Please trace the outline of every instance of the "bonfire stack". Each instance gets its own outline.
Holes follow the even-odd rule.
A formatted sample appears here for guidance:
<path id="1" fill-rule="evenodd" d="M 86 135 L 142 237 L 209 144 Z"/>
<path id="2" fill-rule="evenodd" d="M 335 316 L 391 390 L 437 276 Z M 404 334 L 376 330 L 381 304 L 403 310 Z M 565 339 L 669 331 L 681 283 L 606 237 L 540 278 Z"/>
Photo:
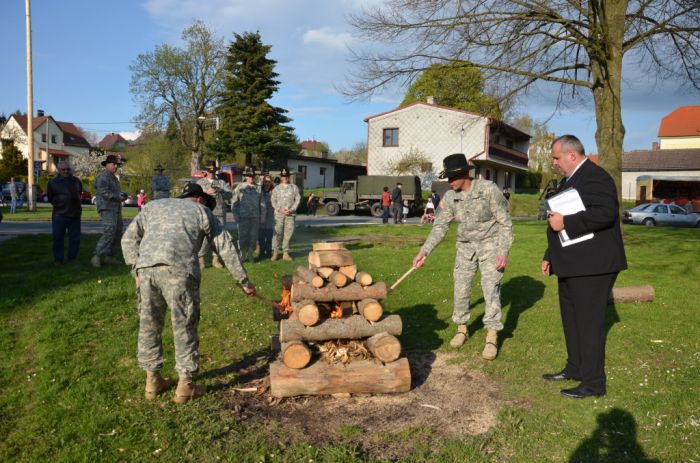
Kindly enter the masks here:
<path id="1" fill-rule="evenodd" d="M 351 252 L 343 247 L 342 243 L 315 243 L 308 257 L 309 268 L 299 267 L 287 292 L 283 290 L 283 311 L 288 312 L 288 318 L 281 320 L 279 338 L 281 345 L 280 358 L 270 365 L 271 392 L 273 396 L 282 397 L 301 395 L 346 393 L 377 393 L 404 392 L 410 390 L 410 372 L 407 358 L 401 358 L 401 345 L 396 337 L 402 333 L 402 321 L 399 315 L 385 315 L 380 301 L 388 296 L 385 282 L 374 282 L 371 275 L 357 270 Z"/>

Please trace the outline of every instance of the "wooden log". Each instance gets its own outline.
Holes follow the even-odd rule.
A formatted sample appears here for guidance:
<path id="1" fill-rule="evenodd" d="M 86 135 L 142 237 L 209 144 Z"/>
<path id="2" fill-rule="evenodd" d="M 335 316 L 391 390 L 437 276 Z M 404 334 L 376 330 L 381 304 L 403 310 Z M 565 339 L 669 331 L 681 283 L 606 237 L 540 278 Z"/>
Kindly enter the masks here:
<path id="1" fill-rule="evenodd" d="M 289 368 L 298 369 L 306 367 L 311 360 L 311 351 L 305 343 L 300 341 L 282 342 L 281 349 L 281 357 L 284 364 Z"/>
<path id="2" fill-rule="evenodd" d="M 305 301 L 297 302 L 292 304 L 294 314 L 296 314 L 296 319 L 304 325 L 307 326 L 313 326 L 321 319 L 320 309 L 314 301 L 306 300 Z"/>
<path id="3" fill-rule="evenodd" d="M 367 320 L 372 322 L 376 322 L 382 317 L 383 313 L 383 309 L 380 303 L 376 299 L 368 298 L 362 300 L 357 303 L 358 312 Z"/>
<path id="4" fill-rule="evenodd" d="M 316 243 L 312 243 L 312 251 L 325 251 L 342 250 L 346 250 L 342 242 L 318 242 Z"/>
<path id="5" fill-rule="evenodd" d="M 301 395 L 320 395 L 340 393 L 386 393 L 409 392 L 411 384 L 411 377 L 409 365 L 407 358 L 402 358 L 394 362 L 388 363 L 383 365 L 371 360 L 360 360 L 351 362 L 347 365 L 339 364 L 330 365 L 322 361 L 318 361 L 303 369 L 292 369 L 285 366 L 282 362 L 277 361 L 270 363 L 270 377 L 271 395 L 275 397 L 289 397 Z"/>
<path id="6" fill-rule="evenodd" d="M 334 271 L 328 278 L 328 281 L 337 287 L 341 288 L 347 285 L 350 281 L 348 277 L 344 274 L 338 271 Z"/>
<path id="7" fill-rule="evenodd" d="M 640 285 L 642 286 L 618 287 L 614 287 L 611 293 L 609 300 L 612 303 L 643 302 L 649 302 L 654 300 L 655 296 L 655 290 L 653 286 L 649 285 Z"/>
<path id="8" fill-rule="evenodd" d="M 366 272 L 358 272 L 355 277 L 355 281 L 363 286 L 368 286 L 372 284 L 373 280 L 372 275 Z"/>
<path id="9" fill-rule="evenodd" d="M 325 283 L 324 279 L 314 271 L 300 266 L 296 268 L 296 273 L 299 278 L 317 288 L 323 287 Z"/>
<path id="10" fill-rule="evenodd" d="M 365 341 L 365 345 L 367 348 L 376 358 L 385 363 L 393 362 L 399 358 L 401 353 L 401 344 L 397 338 L 385 332 L 383 332 L 372 336 Z"/>
<path id="11" fill-rule="evenodd" d="M 349 279 L 354 280 L 357 273 L 357 266 L 355 265 L 351 265 L 347 266 L 343 266 L 339 268 L 339 271 L 348 277 Z"/>
<path id="12" fill-rule="evenodd" d="M 340 249 L 342 250 L 324 251 L 313 251 L 309 253 L 308 258 L 309 264 L 318 267 L 322 267 L 331 266 L 336 267 L 352 265 L 354 264 L 352 254 L 349 250 Z"/>
<path id="13" fill-rule="evenodd" d="M 369 286 L 363 287 L 356 283 L 352 283 L 343 288 L 338 288 L 334 285 L 327 285 L 322 288 L 315 288 L 309 284 L 296 283 L 292 285 L 291 296 L 291 301 L 311 300 L 319 302 L 340 301 L 357 301 L 368 298 L 378 299 L 377 300 L 386 298 L 387 294 L 387 289 L 384 282 L 379 282 Z"/>
<path id="14" fill-rule="evenodd" d="M 400 315 L 389 315 L 374 323 L 368 322 L 363 316 L 353 315 L 346 318 L 324 319 L 317 325 L 307 327 L 298 321 L 290 320 L 280 320 L 280 341 L 284 342 L 296 340 L 313 341 L 324 341 L 334 339 L 352 339 L 367 338 L 383 331 L 396 336 L 402 333 L 402 321 Z"/>
<path id="15" fill-rule="evenodd" d="M 324 278 L 328 279 L 330 275 L 335 271 L 333 268 L 329 267 L 321 267 L 316 269 L 317 273 Z"/>

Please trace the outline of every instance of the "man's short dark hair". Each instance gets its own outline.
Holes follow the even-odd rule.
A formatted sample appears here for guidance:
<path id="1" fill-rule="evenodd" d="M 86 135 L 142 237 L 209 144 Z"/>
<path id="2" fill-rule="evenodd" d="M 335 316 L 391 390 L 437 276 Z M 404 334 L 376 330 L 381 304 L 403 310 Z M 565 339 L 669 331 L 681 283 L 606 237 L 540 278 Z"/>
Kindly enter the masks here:
<path id="1" fill-rule="evenodd" d="M 402 183 L 398 182 L 397 181 L 396 186 L 402 186 Z"/>
<path id="2" fill-rule="evenodd" d="M 390 189 L 386 186 L 384 186 L 383 189 L 383 191 L 388 192 L 388 189 Z"/>
<path id="3" fill-rule="evenodd" d="M 568 134 L 555 138 L 551 145 L 550 149 L 558 142 L 560 142 L 562 150 L 567 151 L 571 150 L 582 156 L 586 155 L 585 154 L 585 150 L 583 145 L 579 139 L 573 135 Z"/>

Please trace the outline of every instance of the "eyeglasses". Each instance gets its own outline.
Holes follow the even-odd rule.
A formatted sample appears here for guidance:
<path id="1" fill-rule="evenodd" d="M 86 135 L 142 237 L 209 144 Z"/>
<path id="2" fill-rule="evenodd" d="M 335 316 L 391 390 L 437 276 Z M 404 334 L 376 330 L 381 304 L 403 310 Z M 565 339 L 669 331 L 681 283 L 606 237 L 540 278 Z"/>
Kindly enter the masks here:
<path id="1" fill-rule="evenodd" d="M 69 169 L 60 169 L 61 172 L 70 172 L 73 170 Z"/>

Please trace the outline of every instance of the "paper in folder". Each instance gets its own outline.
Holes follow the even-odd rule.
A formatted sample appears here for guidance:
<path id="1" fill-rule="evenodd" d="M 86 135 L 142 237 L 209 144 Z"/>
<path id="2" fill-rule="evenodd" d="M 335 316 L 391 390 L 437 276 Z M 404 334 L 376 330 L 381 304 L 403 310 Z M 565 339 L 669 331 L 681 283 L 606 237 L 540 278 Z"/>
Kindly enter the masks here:
<path id="1" fill-rule="evenodd" d="M 586 210 L 579 194 L 576 189 L 570 188 L 552 197 L 547 200 L 550 211 L 557 212 L 565 216 Z M 593 238 L 594 234 L 591 233 L 572 239 L 568 235 L 564 229 L 558 233 L 561 244 L 565 247 L 584 241 L 588 240 Z"/>

